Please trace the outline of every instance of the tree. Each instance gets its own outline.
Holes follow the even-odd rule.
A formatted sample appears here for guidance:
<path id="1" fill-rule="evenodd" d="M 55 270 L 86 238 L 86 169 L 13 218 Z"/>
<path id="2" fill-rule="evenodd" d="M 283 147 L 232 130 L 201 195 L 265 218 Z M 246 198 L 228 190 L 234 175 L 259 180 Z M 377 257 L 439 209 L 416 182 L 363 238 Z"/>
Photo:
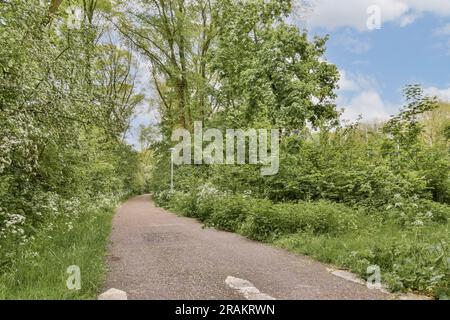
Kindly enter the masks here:
<path id="1" fill-rule="evenodd" d="M 214 3 L 210 0 L 196 0 L 192 1 L 180 0 L 144 0 L 139 2 L 142 9 L 137 12 L 129 11 L 118 27 L 124 37 L 129 41 L 150 61 L 152 69 L 151 73 L 156 91 L 161 101 L 160 111 L 163 126 L 169 130 L 174 127 L 192 128 L 194 120 L 203 118 L 208 112 L 210 101 L 209 96 L 211 75 L 208 70 L 207 59 L 214 37 L 214 28 L 211 18 L 211 13 Z"/>
<path id="2" fill-rule="evenodd" d="M 146 126 L 142 124 L 141 124 L 138 129 L 138 135 L 139 139 L 140 149 L 142 151 L 148 150 L 154 143 L 158 141 L 159 135 L 158 131 L 156 126 L 152 125 Z"/>
<path id="3" fill-rule="evenodd" d="M 406 105 L 397 116 L 393 117 L 384 127 L 384 131 L 390 138 L 386 141 L 385 148 L 390 154 L 395 153 L 398 155 L 397 160 L 397 167 L 399 168 L 407 164 L 412 163 L 416 169 L 420 168 L 416 155 L 420 147 L 419 143 L 424 129 L 423 125 L 420 121 L 420 117 L 426 112 L 436 109 L 438 105 L 436 99 L 424 96 L 422 88 L 418 85 L 409 85 L 404 89 L 404 93 L 406 100 Z M 403 161 L 405 157 L 410 161 Z"/>
<path id="4" fill-rule="evenodd" d="M 446 145 L 448 143 L 449 137 L 445 135 L 446 128 L 450 126 L 450 104 L 443 103 L 439 103 L 437 108 L 426 112 L 419 117 L 419 121 L 421 122 L 424 127 L 423 134 L 423 138 L 426 144 L 430 146 L 437 144 L 442 144 Z"/>
<path id="5" fill-rule="evenodd" d="M 228 1 L 221 2 L 217 11 L 218 35 L 218 42 L 214 60 L 214 68 L 219 74 L 221 85 L 220 95 L 224 110 L 234 110 L 243 115 L 244 122 L 252 122 L 259 119 L 263 121 L 268 120 L 270 124 L 288 129 L 301 129 L 307 121 L 316 126 L 323 121 L 335 120 L 337 116 L 333 100 L 335 96 L 334 91 L 337 87 L 338 75 L 336 67 L 324 61 L 323 56 L 325 49 L 326 38 L 317 38 L 310 42 L 307 33 L 286 22 L 285 18 L 291 13 L 291 1 Z"/>
<path id="6" fill-rule="evenodd" d="M 95 70 L 99 70 L 95 74 L 94 78 L 97 89 L 95 93 L 103 107 L 102 123 L 105 129 L 113 137 L 119 139 L 123 139 L 125 133 L 130 130 L 130 121 L 138 105 L 142 103 L 144 99 L 144 94 L 135 94 L 135 88 L 136 70 L 137 66 L 132 55 L 129 51 L 118 48 L 113 44 L 107 44 L 103 45 L 97 45 L 96 50 Z"/>
<path id="7" fill-rule="evenodd" d="M 289 129 L 300 129 L 308 122 L 316 126 L 322 123 L 336 120 L 338 115 L 333 100 L 335 96 L 334 91 L 337 87 L 338 75 L 337 68 L 323 60 L 326 38 L 319 38 L 309 41 L 306 33 L 285 21 L 292 8 L 292 1 L 240 1 L 232 0 L 220 1 L 148 0 L 139 2 L 143 10 L 137 12 L 128 12 L 127 19 L 120 24 L 121 33 L 151 62 L 151 71 L 156 91 L 160 97 L 163 133 L 167 137 L 173 128 L 180 127 L 192 129 L 194 120 L 215 121 L 223 125 L 229 121 L 234 125 L 245 126 L 260 122 Z"/>

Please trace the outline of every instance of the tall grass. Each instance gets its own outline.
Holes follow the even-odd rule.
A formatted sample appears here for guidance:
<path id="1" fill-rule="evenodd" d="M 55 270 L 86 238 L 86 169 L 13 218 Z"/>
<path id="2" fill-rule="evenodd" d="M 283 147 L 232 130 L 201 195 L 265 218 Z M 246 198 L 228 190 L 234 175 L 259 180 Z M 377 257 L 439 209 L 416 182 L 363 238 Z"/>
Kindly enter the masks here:
<path id="1" fill-rule="evenodd" d="M 106 273 L 105 260 L 108 238 L 110 232 L 113 213 L 113 208 L 101 208 L 86 212 L 70 223 L 63 219 L 55 222 L 51 232 L 42 230 L 38 231 L 35 235 L 35 239 L 26 251 L 19 252 L 15 260 L 0 272 L 0 299 L 23 299 L 27 300 L 38 299 L 58 300 L 63 299 L 95 299 L 102 284 Z M 81 271 L 81 290 L 71 290 L 67 288 L 66 282 L 70 275 L 67 272 L 67 268 L 73 265 L 79 266 Z"/>
<path id="2" fill-rule="evenodd" d="M 432 296 L 438 299 L 450 299 L 450 264 L 448 260 L 450 254 L 449 241 L 450 230 L 449 225 L 434 225 L 418 230 L 404 230 L 394 223 L 389 222 L 375 229 L 360 220 L 360 229 L 343 234 L 333 235 L 320 235 L 308 233 L 300 233 L 283 236 L 274 241 L 275 245 L 296 253 L 306 254 L 322 262 L 329 263 L 354 272 L 364 279 L 370 275 L 367 271 L 368 266 L 373 265 L 379 266 L 382 273 L 381 281 L 393 291 L 415 291 Z"/>

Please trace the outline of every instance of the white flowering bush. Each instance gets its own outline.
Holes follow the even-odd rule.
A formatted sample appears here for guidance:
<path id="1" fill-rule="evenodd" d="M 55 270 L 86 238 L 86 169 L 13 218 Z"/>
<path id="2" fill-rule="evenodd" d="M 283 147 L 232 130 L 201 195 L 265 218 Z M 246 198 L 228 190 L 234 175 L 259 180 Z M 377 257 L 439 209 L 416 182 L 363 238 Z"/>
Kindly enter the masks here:
<path id="1" fill-rule="evenodd" d="M 0 5 L 1 26 L 0 31 L 0 267 L 0 274 L 13 270 L 18 259 L 33 259 L 36 255 L 35 247 L 56 235 L 70 235 L 80 222 L 90 218 L 88 214 L 99 214 L 100 208 L 111 208 L 128 195 L 142 192 L 144 183 L 139 154 L 122 141 L 134 108 L 144 98 L 135 94 L 129 78 L 132 65 L 128 53 L 113 46 L 97 45 L 95 41 L 97 29 L 81 30 L 68 29 L 64 23 L 65 13 L 60 16 L 56 13 L 51 15 L 56 23 L 49 23 L 48 6 L 39 6 L 39 1 L 18 0 Z M 127 91 L 111 95 L 107 83 L 113 84 L 118 80 Z M 107 74 L 102 71 L 112 67 L 118 71 L 114 80 Z M 130 97 L 125 101 L 119 101 L 118 96 Z M 86 62 L 87 52 L 91 60 Z"/>
<path id="2" fill-rule="evenodd" d="M 227 195 L 227 192 L 221 191 L 215 186 L 211 183 L 208 182 L 203 184 L 197 188 L 197 195 L 199 200 L 209 197 L 223 196 Z"/>
<path id="3" fill-rule="evenodd" d="M 0 239 L 2 240 L 19 239 L 19 245 L 23 245 L 26 239 L 24 227 L 26 219 L 26 217 L 20 214 L 10 213 L 4 212 L 2 208 L 0 208 L 0 219 L 2 222 L 0 229 Z"/>
<path id="4" fill-rule="evenodd" d="M 403 197 L 398 194 L 394 198 L 391 204 L 387 205 L 384 215 L 387 219 L 394 221 L 404 227 L 409 228 L 419 228 L 429 226 L 435 224 L 446 224 L 450 217 L 450 210 L 448 206 L 427 200 L 421 199 L 419 197 L 415 196 L 408 198 Z"/>
<path id="5" fill-rule="evenodd" d="M 172 196 L 172 192 L 170 190 L 166 189 L 164 190 L 163 190 L 156 192 L 153 193 L 153 199 L 158 205 L 163 207 L 168 204 Z"/>

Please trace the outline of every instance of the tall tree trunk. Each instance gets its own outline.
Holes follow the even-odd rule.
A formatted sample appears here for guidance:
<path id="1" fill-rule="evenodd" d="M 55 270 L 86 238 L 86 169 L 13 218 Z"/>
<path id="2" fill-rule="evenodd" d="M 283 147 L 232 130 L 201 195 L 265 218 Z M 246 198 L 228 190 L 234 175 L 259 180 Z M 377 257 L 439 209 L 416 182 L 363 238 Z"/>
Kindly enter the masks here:
<path id="1" fill-rule="evenodd" d="M 49 13 L 51 14 L 55 14 L 58 10 L 63 0 L 51 0 L 51 4 L 49 9 Z"/>
<path id="2" fill-rule="evenodd" d="M 180 16 L 178 25 L 179 41 L 179 55 L 181 70 L 180 80 L 179 87 L 180 111 L 182 113 L 184 113 L 184 127 L 190 130 L 192 122 L 192 117 L 189 104 L 187 100 L 188 87 L 188 83 L 186 74 L 187 72 L 186 49 L 186 40 L 184 34 L 185 23 L 184 10 L 185 5 L 184 0 L 178 0 Z"/>

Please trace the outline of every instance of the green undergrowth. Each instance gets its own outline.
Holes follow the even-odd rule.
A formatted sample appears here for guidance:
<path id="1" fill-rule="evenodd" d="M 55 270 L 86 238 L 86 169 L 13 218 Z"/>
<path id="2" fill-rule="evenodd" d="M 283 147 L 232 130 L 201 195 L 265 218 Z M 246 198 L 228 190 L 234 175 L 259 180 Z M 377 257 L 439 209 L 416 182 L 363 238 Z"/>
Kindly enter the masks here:
<path id="1" fill-rule="evenodd" d="M 63 299 L 96 299 L 105 277 L 106 271 L 105 260 L 108 238 L 110 231 L 114 208 L 109 206 L 97 208 L 92 208 L 82 213 L 75 219 L 68 219 L 62 216 L 47 224 L 45 228 L 41 228 L 35 233 L 32 241 L 17 252 L 2 269 L 0 276 L 0 299 L 21 299 L 25 300 L 44 299 L 56 300 Z M 67 281 L 73 273 L 68 273 L 69 266 L 78 266 L 80 270 L 81 290 L 68 290 Z"/>

